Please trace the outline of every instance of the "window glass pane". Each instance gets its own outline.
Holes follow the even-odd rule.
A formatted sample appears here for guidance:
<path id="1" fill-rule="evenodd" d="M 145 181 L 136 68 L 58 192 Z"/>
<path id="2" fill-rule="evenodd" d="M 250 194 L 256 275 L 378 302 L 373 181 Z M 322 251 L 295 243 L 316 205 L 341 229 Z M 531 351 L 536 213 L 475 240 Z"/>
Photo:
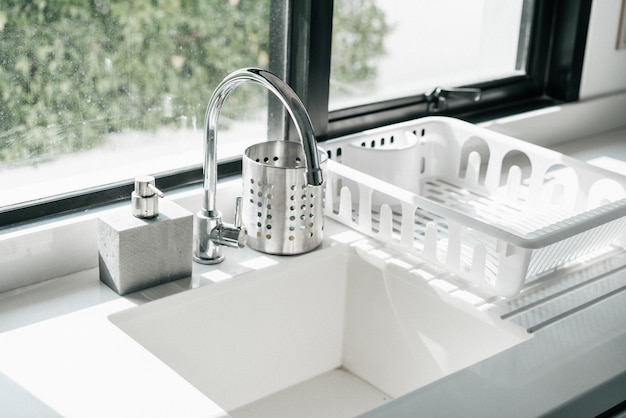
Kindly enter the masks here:
<path id="1" fill-rule="evenodd" d="M 141 174 L 154 174 L 201 163 L 204 113 L 212 91 L 225 75 L 238 68 L 252 66 L 264 68 L 268 66 L 270 0 L 61 0 L 46 2 L 5 0 L 0 11 L 0 206 L 133 178 Z M 222 109 L 218 155 L 241 154 L 245 144 L 266 134 L 266 91 L 257 86 L 245 85 L 233 92 Z"/>
<path id="2" fill-rule="evenodd" d="M 518 44 L 524 48 L 528 22 L 522 20 L 522 0 L 334 0 L 334 11 L 331 77 L 329 108 L 333 110 L 390 99 L 422 94 L 438 86 L 451 87 L 502 78 L 523 73 L 525 52 L 518 53 Z"/>

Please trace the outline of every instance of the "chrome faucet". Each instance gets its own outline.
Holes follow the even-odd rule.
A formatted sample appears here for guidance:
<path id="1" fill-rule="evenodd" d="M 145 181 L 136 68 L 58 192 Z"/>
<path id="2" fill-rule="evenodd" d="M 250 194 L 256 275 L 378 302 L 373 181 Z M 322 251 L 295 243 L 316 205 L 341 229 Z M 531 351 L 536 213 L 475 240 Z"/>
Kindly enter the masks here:
<path id="1" fill-rule="evenodd" d="M 221 108 L 228 95 L 238 86 L 247 82 L 253 82 L 262 85 L 275 95 L 285 107 L 293 120 L 298 134 L 301 139 L 307 169 L 306 174 L 308 184 L 317 186 L 321 185 L 323 181 L 313 128 L 306 109 L 294 91 L 283 81 L 271 73 L 261 69 L 249 68 L 235 71 L 226 77 L 217 87 L 207 105 L 204 130 L 204 164 L 203 207 L 194 215 L 194 261 L 205 264 L 215 264 L 224 260 L 221 246 L 237 247 L 242 248 L 245 244 L 247 236 L 246 228 L 241 225 L 241 198 L 238 198 L 234 225 L 223 223 L 221 215 L 216 209 L 217 159 L 216 153 L 217 125 Z"/>

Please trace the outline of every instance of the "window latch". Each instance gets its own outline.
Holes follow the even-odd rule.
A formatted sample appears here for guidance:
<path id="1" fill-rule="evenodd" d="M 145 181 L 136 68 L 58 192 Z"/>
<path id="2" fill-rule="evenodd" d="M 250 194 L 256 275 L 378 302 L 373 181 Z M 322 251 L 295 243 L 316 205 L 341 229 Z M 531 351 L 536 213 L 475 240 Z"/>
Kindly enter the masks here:
<path id="1" fill-rule="evenodd" d="M 477 103 L 481 98 L 481 90 L 477 88 L 447 88 L 437 87 L 425 95 L 428 105 L 428 112 L 438 112 L 444 110 L 447 106 L 448 99 L 459 99 L 470 100 Z"/>

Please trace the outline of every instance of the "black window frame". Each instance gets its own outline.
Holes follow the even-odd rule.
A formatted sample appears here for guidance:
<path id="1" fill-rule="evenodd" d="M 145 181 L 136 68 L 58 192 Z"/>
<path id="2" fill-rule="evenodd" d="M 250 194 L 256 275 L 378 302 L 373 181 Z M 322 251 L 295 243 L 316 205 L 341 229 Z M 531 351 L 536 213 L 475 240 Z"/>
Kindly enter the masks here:
<path id="1" fill-rule="evenodd" d="M 592 0 L 525 0 L 525 7 L 534 6 L 533 21 L 527 59 L 527 75 L 471 85 L 482 89 L 482 99 L 476 103 L 465 100 L 450 100 L 446 109 L 436 114 L 457 117 L 473 123 L 562 103 L 578 100 L 583 61 Z M 371 128 L 430 115 L 426 95 L 419 95 L 333 111 L 328 109 L 332 31 L 333 0 L 287 0 L 285 11 L 288 18 L 287 27 L 280 27 L 273 32 L 285 36 L 286 53 L 276 68 L 300 96 L 310 114 L 318 141 L 323 141 Z M 0 231 L 40 219 L 82 211 L 105 204 L 128 199 L 133 187 L 133 181 L 122 182 L 0 208 Z M 159 188 L 166 190 L 202 182 L 202 166 L 195 166 L 188 169 L 156 175 Z M 220 162 L 218 169 L 218 178 L 237 175 L 241 172 L 241 159 Z M 277 115 L 285 137 L 289 136 L 285 113 Z M 276 111 L 275 105 L 270 104 L 270 115 Z"/>
<path id="2" fill-rule="evenodd" d="M 592 0 L 525 0 L 523 13 L 532 12 L 532 24 L 526 63 L 526 75 L 459 87 L 478 87 L 483 94 L 479 103 L 461 99 L 448 101 L 446 109 L 435 114 L 457 117 L 472 122 L 477 122 L 557 104 L 578 100 L 584 53 L 591 10 Z M 307 1 L 311 10 L 310 56 L 320 58 L 303 63 L 295 60 L 290 76 L 299 83 L 303 80 L 308 80 L 305 87 L 297 91 L 306 103 L 320 141 L 330 139 L 376 127 L 430 115 L 427 98 L 425 94 L 333 111 L 328 111 L 328 94 L 330 74 L 330 34 L 332 30 L 333 0 Z M 315 96 L 306 94 L 315 91 Z"/>

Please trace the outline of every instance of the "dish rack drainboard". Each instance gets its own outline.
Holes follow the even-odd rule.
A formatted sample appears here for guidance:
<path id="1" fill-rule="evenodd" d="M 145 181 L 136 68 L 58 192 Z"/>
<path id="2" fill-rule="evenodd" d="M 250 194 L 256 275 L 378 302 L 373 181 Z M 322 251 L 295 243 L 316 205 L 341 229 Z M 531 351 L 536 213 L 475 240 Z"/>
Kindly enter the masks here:
<path id="1" fill-rule="evenodd" d="M 325 215 L 370 236 L 442 266 L 468 282 L 496 296 L 514 297 L 528 284 L 566 264 L 626 247 L 626 177 L 541 147 L 458 120 L 446 117 L 428 117 L 364 132 L 324 143 L 323 147 L 329 157 Z"/>

